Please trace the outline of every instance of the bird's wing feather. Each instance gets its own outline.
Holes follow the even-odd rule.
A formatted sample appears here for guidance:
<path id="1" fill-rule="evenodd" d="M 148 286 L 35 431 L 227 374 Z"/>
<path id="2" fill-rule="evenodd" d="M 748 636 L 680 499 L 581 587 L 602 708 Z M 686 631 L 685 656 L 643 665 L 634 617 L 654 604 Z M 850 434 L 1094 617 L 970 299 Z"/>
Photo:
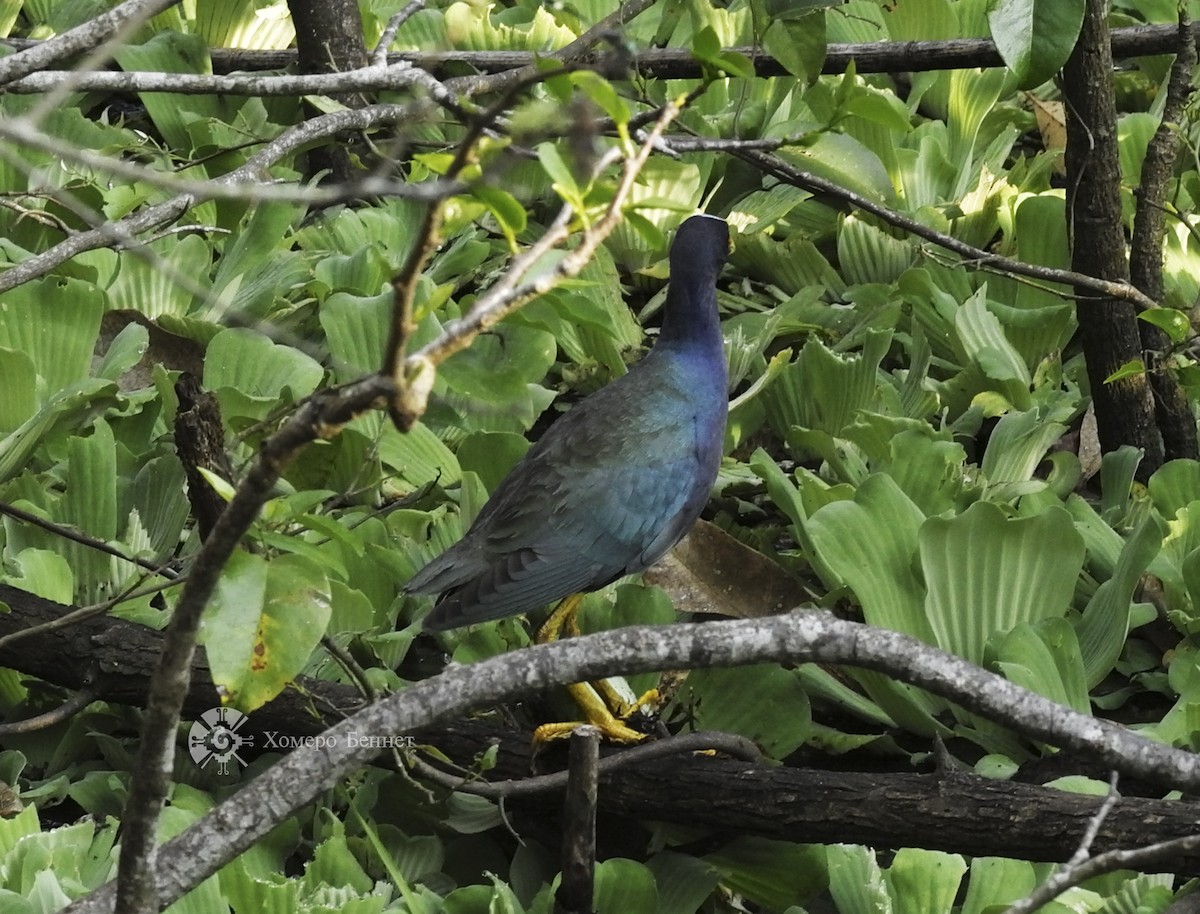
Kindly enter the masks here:
<path id="1" fill-rule="evenodd" d="M 675 522 L 694 497 L 699 432 L 694 415 L 684 407 L 688 395 L 670 377 L 656 379 L 635 391 L 619 380 L 591 396 L 587 409 L 575 409 L 558 420 L 493 493 L 464 539 L 426 567 L 407 585 L 410 592 L 441 592 L 445 594 L 425 623 L 426 629 L 448 628 L 525 611 L 576 592 L 595 589 L 648 566 L 675 543 L 691 521 Z"/>

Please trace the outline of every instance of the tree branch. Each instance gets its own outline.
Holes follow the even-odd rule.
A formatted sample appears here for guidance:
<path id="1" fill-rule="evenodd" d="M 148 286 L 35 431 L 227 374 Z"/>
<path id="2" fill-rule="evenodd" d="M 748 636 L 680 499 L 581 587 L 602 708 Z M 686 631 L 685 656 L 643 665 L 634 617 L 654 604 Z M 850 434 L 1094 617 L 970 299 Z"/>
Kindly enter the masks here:
<path id="1" fill-rule="evenodd" d="M 1047 743 L 1086 754 L 1117 770 L 1136 774 L 1168 789 L 1200 790 L 1200 755 L 1155 743 L 1117 725 L 1076 713 L 962 660 L 903 635 L 844 621 L 818 612 L 795 612 L 767 619 L 627 628 L 528 648 L 467 666 L 457 666 L 370 706 L 327 731 L 324 745 L 298 749 L 217 807 L 159 851 L 158 865 L 151 871 L 162 904 L 173 901 L 346 776 L 372 760 L 380 751 L 349 736 L 356 734 L 396 734 L 462 714 L 473 708 L 571 682 L 664 669 L 738 666 L 766 662 L 845 664 L 883 672 L 961 704 L 964 708 Z M 72 914 L 98 914 L 112 910 L 113 887 L 107 886 L 68 907 Z"/>
<path id="2" fill-rule="evenodd" d="M 298 76 L 256 77 L 253 72 L 284 69 L 296 64 L 296 51 L 259 51 L 213 48 L 210 53 L 216 77 L 187 76 L 182 82 L 174 82 L 170 73 L 78 74 L 63 70 L 34 73 L 6 87 L 6 91 L 21 93 L 44 92 L 73 77 L 80 78 L 72 87 L 90 91 L 170 91 L 205 94 L 220 93 L 235 95 L 279 94 L 284 95 L 386 89 L 391 76 L 379 71 L 376 59 L 374 82 L 367 71 L 350 71 L 336 76 L 352 76 L 350 82 L 330 81 L 301 82 Z M 844 73 L 852 60 L 859 74 L 933 71 L 966 68 L 997 68 L 1005 65 L 992 40 L 983 38 L 936 41 L 880 42 L 829 45 L 821 73 L 829 75 Z M 385 62 L 392 67 L 410 65 L 444 79 L 468 66 L 485 75 L 494 75 L 533 64 L 536 56 L 528 52 L 447 50 L 388 53 Z M 1151 25 L 1117 29 L 1112 31 L 1112 51 L 1115 59 L 1174 53 L 1178 50 L 1178 32 L 1174 25 Z M 632 54 L 631 69 L 648 78 L 700 79 L 703 75 L 702 65 L 688 49 L 650 48 Z M 759 77 L 790 75 L 783 66 L 760 47 L 726 48 L 750 58 Z M 43 42 L 7 38 L 0 42 L 16 48 L 35 48 Z M 1200 26 L 1193 25 L 1189 32 L 1194 42 L 1200 35 Z M 133 84 L 120 82 L 120 75 L 146 81 Z M 584 55 L 578 62 L 594 62 Z M 625 22 L 632 18 L 624 7 Z"/>
<path id="3" fill-rule="evenodd" d="M 130 26 L 136 27 L 155 15 L 176 4 L 180 0 L 127 0 L 112 9 L 90 18 L 84 23 L 48 40 L 27 45 L 17 53 L 0 60 L 0 86 L 5 86 L 36 71 L 43 70 L 56 61 L 94 48 Z"/>
<path id="4" fill-rule="evenodd" d="M 836 199 L 876 216 L 885 222 L 962 256 L 973 266 L 1009 274 L 1025 276 L 1047 282 L 1073 285 L 1076 289 L 1094 292 L 1099 296 L 1131 302 L 1145 309 L 1155 308 L 1159 305 L 1129 283 L 1102 279 L 1077 272 L 1025 263 L 972 246 L 931 228 L 917 220 L 823 178 L 795 167 L 776 156 L 753 149 L 739 148 L 730 151 L 736 156 L 785 183 Z"/>

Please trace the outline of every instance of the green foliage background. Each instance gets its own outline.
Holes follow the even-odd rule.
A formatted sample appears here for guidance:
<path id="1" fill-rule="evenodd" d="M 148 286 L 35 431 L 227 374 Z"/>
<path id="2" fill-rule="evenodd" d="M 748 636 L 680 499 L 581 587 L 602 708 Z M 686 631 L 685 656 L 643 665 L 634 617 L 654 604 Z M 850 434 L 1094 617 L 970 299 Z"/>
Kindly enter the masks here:
<path id="1" fill-rule="evenodd" d="M 381 414 L 365 415 L 294 463 L 221 583 L 205 627 L 215 677 L 237 706 L 252 712 L 298 674 L 350 681 L 318 643 L 324 633 L 355 654 L 376 688 L 399 689 L 421 674 L 419 621 L 429 602 L 401 594 L 413 571 L 458 538 L 498 481 L 559 408 L 618 376 L 646 345 L 664 289 L 666 237 L 697 207 L 729 219 L 737 245 L 720 290 L 735 402 L 711 520 L 822 595 L 820 603 L 933 643 L 1084 713 L 1118 714 L 1133 699 L 1156 710 L 1141 731 L 1175 745 L 1193 746 L 1200 703 L 1200 462 L 1176 460 L 1136 485 L 1138 454 L 1128 447 L 1085 462 L 1070 443 L 1089 402 L 1072 301 L 1060 289 L 979 271 L 870 217 L 773 180 L 732 155 L 703 152 L 654 156 L 636 185 L 626 219 L 581 276 L 534 301 L 440 367 L 428 414 L 404 436 Z M 236 472 L 294 404 L 318 388 L 378 370 L 386 341 L 395 275 L 418 232 L 424 206 L 401 198 L 313 211 L 298 203 L 215 199 L 192 208 L 184 226 L 135 248 L 90 250 L 0 297 L 0 499 L 154 562 L 197 547 L 172 436 L 177 371 L 203 358 L 202 385 L 218 397 Z M 1049 267 L 1069 265 L 1058 151 L 1041 145 L 1025 89 L 1053 102 L 1051 77 L 1071 49 L 1081 3 L 853 0 L 835 8 L 776 0 L 662 0 L 626 28 L 630 45 L 687 48 L 709 69 L 705 90 L 679 118 L 680 132 L 702 137 L 785 138 L 779 157 L 971 244 Z M 398 775 L 369 769 L 174 905 L 171 911 L 550 911 L 555 849 L 512 842 L 493 803 L 455 793 L 430 801 Z M 0 257 L 15 265 L 85 226 L 82 208 L 114 220 L 171 196 L 172 177 L 220 178 L 303 115 L 298 99 L 147 95 L 130 111 L 99 94 L 75 92 L 46 112 L 38 95 L 3 95 L 0 117 L 31 117 L 55 141 L 141 165 L 145 180 L 114 179 L 89 162 L 11 144 L 0 153 Z M 1019 897 L 1047 873 L 1041 864 L 904 849 L 883 865 L 869 849 L 737 838 L 701 856 L 674 849 L 690 836 L 648 825 L 642 858 L 604 860 L 597 874 L 597 912 L 836 911 L 981 912 Z M 579 75 L 530 88 L 508 114 L 508 134 L 480 145 L 476 189 L 448 202 L 443 244 L 419 280 L 417 345 L 462 315 L 568 198 L 594 214 L 612 181 L 582 182 L 568 102 L 618 123 L 699 83 Z M 936 734 L 982 774 L 1006 776 L 1045 747 L 879 674 L 775 666 L 693 673 L 666 719 L 748 734 L 780 761 L 811 740 L 832 752 L 864 750 L 921 762 Z M 0 824 L 0 903 L 5 911 L 49 912 L 109 879 L 137 715 L 99 702 L 66 724 L 4 742 L 0 775 L 29 805 Z M 126 592 L 113 614 L 161 627 L 175 591 L 140 568 L 6 517 L 0 530 L 4 580 L 47 598 L 85 606 Z M 393 49 L 552 50 L 616 8 L 612 0 L 584 0 L 556 8 L 519 0 L 502 6 L 433 2 L 400 28 Z M 209 46 L 286 47 L 293 37 L 283 3 L 195 2 L 162 14 L 116 57 L 122 68 L 209 73 Z M 914 73 L 903 96 L 888 76 L 818 76 L 826 43 L 946 38 L 994 34 L 1012 69 Z M 1200 294 L 1200 253 L 1190 221 L 1200 184 L 1194 154 L 1184 153 L 1170 200 L 1165 305 L 1186 313 Z M 1138 59 L 1117 75 L 1126 215 L 1158 109 L 1166 61 Z M 1176 888 L 1168 877 L 1123 873 L 1074 889 L 1044 911 L 1163 911 Z M 633 582 L 587 600 L 587 628 L 673 619 L 668 595 Z M 463 126 L 440 114 L 414 126 L 400 169 L 414 183 L 443 174 Z M 96 3 L 0 2 L 0 22 L 13 36 L 48 37 L 95 13 Z M 182 756 L 163 830 L 176 834 L 232 788 Z M 439 635 L 436 647 L 463 664 L 529 643 L 519 619 Z M 40 708 L 46 697 L 14 671 L 0 671 L 0 705 L 14 720 Z M 1174 21 L 1174 2 L 1114 4 L 1114 24 Z M 761 80 L 731 47 L 761 44 L 792 74 Z M 369 45 L 400 3 L 361 3 Z M 1176 366 L 1194 394 L 1195 364 L 1182 348 Z M 276 180 L 299 180 L 299 162 L 273 167 Z M 536 158 L 509 159 L 509 144 L 536 149 Z M 1190 119 L 1181 132 L 1193 153 L 1200 135 Z M 1144 595 L 1145 574 L 1162 585 L 1155 603 Z"/>

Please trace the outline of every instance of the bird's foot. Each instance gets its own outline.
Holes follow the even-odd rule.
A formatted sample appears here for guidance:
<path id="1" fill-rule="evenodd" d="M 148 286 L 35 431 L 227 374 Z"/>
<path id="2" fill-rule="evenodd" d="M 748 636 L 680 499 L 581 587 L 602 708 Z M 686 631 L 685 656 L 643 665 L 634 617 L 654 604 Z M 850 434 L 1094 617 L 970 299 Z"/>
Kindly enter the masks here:
<path id="1" fill-rule="evenodd" d="M 566 687 L 584 715 L 585 721 L 543 724 L 534 731 L 534 746 L 539 747 L 550 741 L 566 738 L 577 728 L 585 723 L 595 726 L 609 742 L 631 743 L 643 740 L 647 734 L 628 726 L 630 719 L 639 714 L 652 717 L 660 706 L 659 690 L 653 689 L 638 697 L 634 696 L 623 678 L 611 677 L 592 682 L 576 683 Z M 536 636 L 537 643 L 548 643 L 557 640 L 562 636 L 573 637 L 580 634 L 576 613 L 582 600 L 582 593 L 565 598 L 560 602 Z"/>
<path id="2" fill-rule="evenodd" d="M 623 743 L 641 742 L 647 735 L 631 728 L 622 717 L 615 715 L 592 683 L 576 683 L 566 687 L 587 720 L 543 724 L 534 731 L 533 739 L 535 750 L 552 741 L 567 738 L 578 727 L 590 724 L 599 730 L 602 738 L 610 742 Z M 630 713 L 638 708 L 632 706 Z"/>

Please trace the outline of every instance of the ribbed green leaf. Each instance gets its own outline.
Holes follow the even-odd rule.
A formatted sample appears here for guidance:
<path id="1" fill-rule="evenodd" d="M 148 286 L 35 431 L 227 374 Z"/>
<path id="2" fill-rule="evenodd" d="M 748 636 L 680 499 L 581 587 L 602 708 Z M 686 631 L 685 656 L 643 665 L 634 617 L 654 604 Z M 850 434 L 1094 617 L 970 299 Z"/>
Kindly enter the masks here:
<path id="1" fill-rule="evenodd" d="M 152 319 L 165 315 L 186 316 L 195 298 L 193 289 L 180 282 L 180 277 L 192 283 L 199 281 L 206 287 L 213 254 L 211 244 L 199 235 L 194 234 L 178 239 L 150 243 L 148 249 L 156 255 L 154 261 L 130 255 L 121 259 L 120 271 L 108 291 L 110 308 L 135 310 Z"/>
<path id="2" fill-rule="evenodd" d="M 295 32 L 285 0 L 266 2 L 259 0 L 207 0 L 196 7 L 196 29 L 210 46 L 266 50 L 287 48 L 295 39 Z"/>
<path id="3" fill-rule="evenodd" d="M 139 44 L 123 44 L 114 49 L 113 55 L 123 70 L 205 74 L 212 74 L 212 66 L 208 51 L 209 43 L 199 36 L 170 31 L 156 33 L 150 40 Z M 142 93 L 139 97 L 158 130 L 173 148 L 189 152 L 194 144 L 187 130 L 190 121 L 202 119 L 219 120 L 222 112 L 217 99 L 212 96 L 182 96 L 165 93 Z M 224 5 L 225 0 L 214 0 L 214 5 Z M 200 4 L 201 9 L 208 8 L 210 4 Z M 210 42 L 219 48 L 221 41 Z"/>
<path id="4" fill-rule="evenodd" d="M 792 905 L 806 903 L 810 897 L 825 888 L 827 879 L 824 848 L 818 845 L 805 845 L 754 836 L 741 836 L 726 842 L 720 850 L 704 857 L 705 861 L 725 874 L 724 882 L 730 888 L 769 910 L 781 910 Z"/>
<path id="5" fill-rule="evenodd" d="M 1171 519 L 1177 511 L 1191 503 L 1200 500 L 1200 462 L 1192 459 L 1175 459 L 1167 462 L 1148 479 L 1147 488 L 1156 509 L 1165 517 Z"/>
<path id="6" fill-rule="evenodd" d="M 657 911 L 658 893 L 653 874 L 642 864 L 623 858 L 611 858 L 597 864 L 595 868 L 594 907 L 595 914 L 627 914 L 634 911 Z"/>
<path id="7" fill-rule="evenodd" d="M 971 860 L 968 886 L 961 914 L 985 914 L 994 906 L 1005 906 L 1024 897 L 1034 888 L 1038 880 L 1032 863 L 1006 858 L 976 857 Z"/>
<path id="8" fill-rule="evenodd" d="M 1090 705 L 1084 680 L 1082 660 L 1073 630 L 1064 619 L 1046 619 L 1036 626 L 1021 623 L 1008 632 L 995 646 L 994 653 L 989 654 L 989 665 L 993 665 L 1011 681 L 1020 686 L 1084 714 L 1090 713 Z"/>
<path id="9" fill-rule="evenodd" d="M 1167 531 L 1167 525 L 1157 517 L 1149 514 L 1134 531 L 1122 551 L 1112 576 L 1101 584 L 1089 602 L 1076 627 L 1087 686 L 1094 687 L 1112 670 L 1123 649 L 1130 625 L 1130 606 L 1145 570 L 1160 548 Z"/>
<path id="10" fill-rule="evenodd" d="M 893 911 L 898 914 L 950 914 L 967 866 L 961 855 L 914 848 L 901 848 L 896 854 L 886 872 L 885 877 L 893 903 Z"/>
<path id="11" fill-rule="evenodd" d="M 18 428 L 0 439 L 0 483 L 23 471 L 31 455 L 42 442 L 45 436 L 60 423 L 72 425 L 87 417 L 104 402 L 115 400 L 116 387 L 111 382 L 92 379 L 71 384 L 51 397 L 48 403 Z"/>
<path id="12" fill-rule="evenodd" d="M 461 471 L 457 458 L 425 424 L 418 422 L 408 433 L 402 434 L 389 425 L 381 425 L 378 449 L 380 457 L 392 473 L 415 488 L 436 480 L 443 486 L 452 486 L 461 479 Z"/>
<path id="13" fill-rule="evenodd" d="M 852 589 L 862 606 L 864 617 L 869 624 L 910 634 L 930 644 L 936 643 L 933 629 L 925 615 L 924 589 L 915 573 L 919 529 L 926 518 L 889 476 L 876 473 L 859 486 L 853 501 L 839 501 L 825 506 L 813 514 L 806 525 L 817 551 L 839 579 Z"/>
<path id="14" fill-rule="evenodd" d="M 980 467 L 990 485 L 1029 481 L 1049 448 L 1066 430 L 1065 426 L 1047 420 L 1036 408 L 1022 412 L 1012 412 L 1002 417 L 993 430 Z"/>
<path id="15" fill-rule="evenodd" d="M 380 369 L 389 331 L 393 294 L 389 291 L 372 297 L 365 297 L 339 292 L 329 296 L 320 306 L 320 321 L 327 338 L 337 381 L 345 382 Z"/>
<path id="16" fill-rule="evenodd" d="M 863 219 L 849 214 L 843 221 L 837 239 L 838 257 L 843 277 L 851 284 L 872 283 L 892 283 L 913 264 L 916 254 L 914 246 L 907 240 L 895 237 Z"/>
<path id="17" fill-rule="evenodd" d="M 837 437 L 853 420 L 858 410 L 867 408 L 875 402 L 879 366 L 889 347 L 891 334 L 887 332 L 868 333 L 861 352 L 843 356 L 833 353 L 814 337 L 808 340 L 793 364 L 784 370 L 776 381 L 762 396 L 768 415 L 777 431 L 784 435 L 792 426 L 821 431 Z"/>
<path id="18" fill-rule="evenodd" d="M 1002 324 L 986 307 L 986 285 L 959 308 L 955 316 L 955 327 L 967 356 L 981 368 L 986 376 L 997 381 L 1015 383 L 1003 385 L 1001 389 L 1019 408 L 1027 405 L 1028 396 L 1017 398 L 1013 395 L 1025 393 L 1033 381 L 1024 360 L 1009 341 Z"/>
<path id="19" fill-rule="evenodd" d="M 60 502 L 62 520 L 88 535 L 105 541 L 115 539 L 118 531 L 116 454 L 113 434 L 107 422 L 100 420 L 93 427 L 92 434 L 86 437 L 72 437 L 68 443 L 67 488 Z"/>
<path id="20" fill-rule="evenodd" d="M 133 503 L 145 527 L 154 555 L 162 557 L 171 554 L 177 546 L 184 526 L 189 516 L 190 508 L 185 492 L 185 476 L 178 458 L 164 456 L 149 460 L 137 473 L 130 493 Z"/>
<path id="21" fill-rule="evenodd" d="M 104 308 L 101 292 L 91 283 L 59 277 L 52 277 L 22 285 L 4 294 L 4 306 L 0 311 L 0 347 L 25 353 L 46 385 L 40 391 L 41 401 L 73 382 L 90 377 L 92 356 Z"/>
<path id="22" fill-rule="evenodd" d="M 22 351 L 0 347 L 0 389 L 5 393 L 0 399 L 0 432 L 10 432 L 34 415 L 38 407 L 37 384 L 38 377 L 31 358 Z"/>
<path id="23" fill-rule="evenodd" d="M 977 502 L 957 517 L 929 517 L 919 532 L 921 567 L 928 590 L 923 607 L 938 646 L 978 664 L 983 660 L 985 643 L 993 633 L 1008 631 L 1019 623 L 1063 616 L 1071 605 L 1075 584 L 1084 559 L 1084 544 L 1067 511 L 1055 507 L 1032 517 L 1008 518 L 998 506 L 987 502 Z"/>
<path id="24" fill-rule="evenodd" d="M 656 854 L 645 863 L 655 877 L 658 891 L 658 904 L 655 914 L 695 914 L 720 881 L 721 875 L 715 867 L 693 856 L 668 850 Z"/>
<path id="25" fill-rule="evenodd" d="M 801 746 L 810 733 L 811 714 L 807 695 L 797 674 L 773 663 L 733 669 L 710 669 L 692 671 L 684 687 L 685 696 L 680 699 L 684 706 L 693 708 L 700 729 L 736 733 L 753 740 L 769 757 L 782 760 Z"/>
<path id="26" fill-rule="evenodd" d="M 320 364 L 309 356 L 293 348 L 275 343 L 261 333 L 245 328 L 229 328 L 219 332 L 209 343 L 205 355 L 204 387 L 221 395 L 227 389 L 245 396 L 279 399 L 286 389 L 291 392 L 291 399 L 297 399 L 312 392 L 322 380 L 324 372 Z"/>
<path id="27" fill-rule="evenodd" d="M 836 903 L 840 914 L 893 914 L 894 908 L 883 874 L 878 865 L 874 851 L 866 847 L 850 845 L 830 845 L 826 849 L 830 893 Z"/>

